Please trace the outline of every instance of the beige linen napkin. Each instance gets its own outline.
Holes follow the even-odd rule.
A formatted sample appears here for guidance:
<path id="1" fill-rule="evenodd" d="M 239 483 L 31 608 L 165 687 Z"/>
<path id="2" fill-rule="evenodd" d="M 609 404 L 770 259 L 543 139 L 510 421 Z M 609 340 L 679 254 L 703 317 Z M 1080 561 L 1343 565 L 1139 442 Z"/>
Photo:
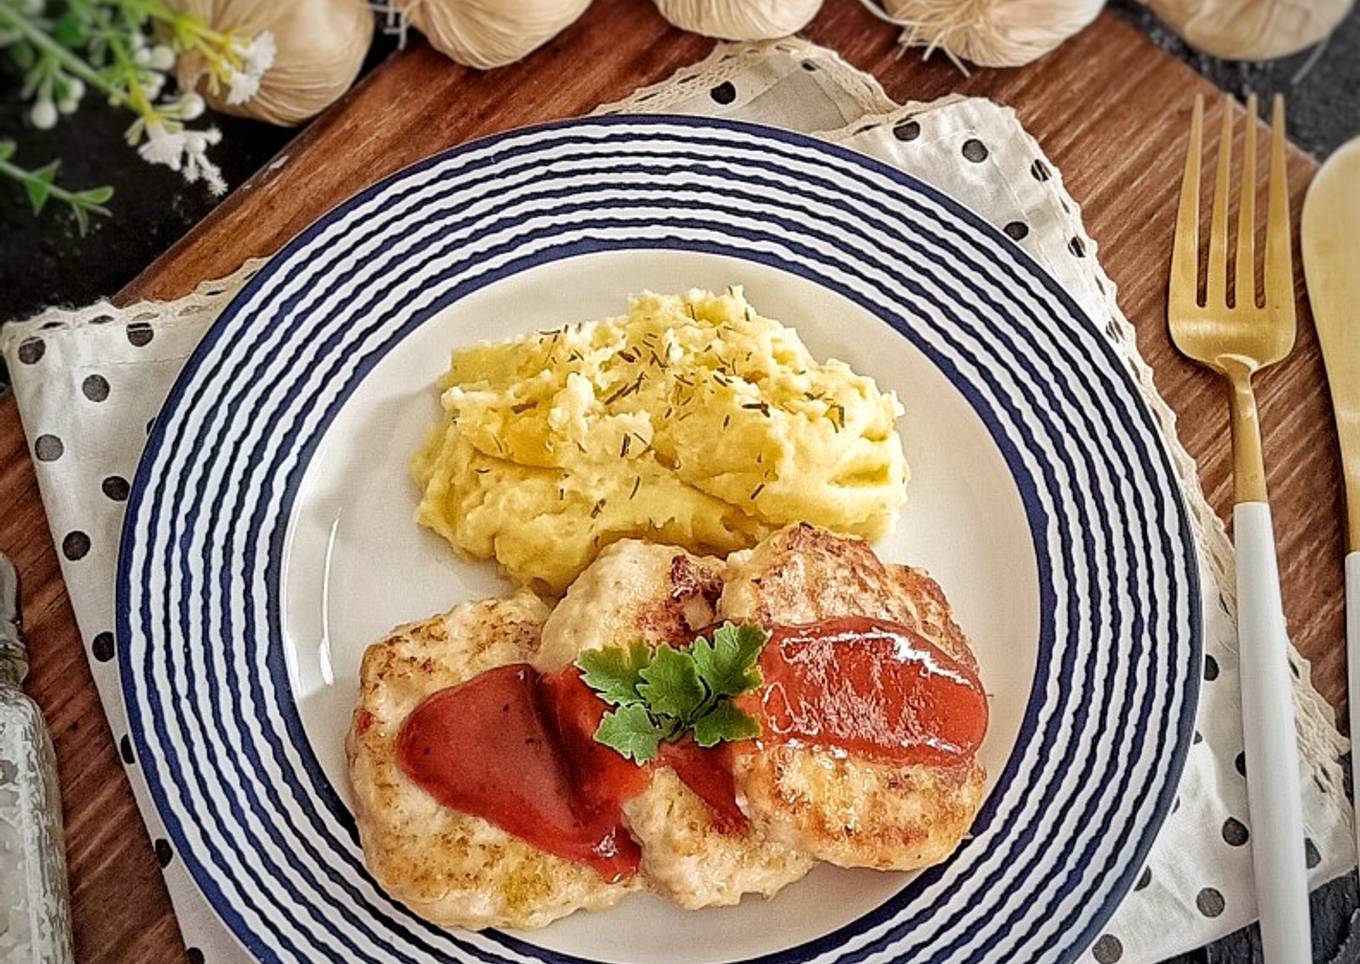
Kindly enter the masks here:
<path id="1" fill-rule="evenodd" d="M 1220 521 L 1202 497 L 1194 464 L 1176 438 L 1173 414 L 1158 395 L 1079 213 L 1059 174 L 1010 110 L 985 100 L 951 97 L 928 104 L 895 105 L 871 77 L 851 68 L 831 51 L 794 39 L 764 44 L 721 45 L 704 61 L 601 111 L 721 115 L 811 133 L 872 155 L 924 179 L 979 212 L 1025 248 L 1079 302 L 1130 366 L 1164 432 L 1193 517 L 1204 573 L 1206 656 L 1198 726 L 1178 801 L 1129 897 L 1087 954 L 1088 961 L 1151 962 L 1205 944 L 1246 924 L 1255 917 L 1237 676 L 1231 546 Z M 5 329 L 3 344 L 64 573 L 103 702 L 164 871 L 186 941 L 200 958 L 219 963 L 245 957 L 175 860 L 133 757 L 117 676 L 112 632 L 115 565 L 123 507 L 150 421 L 202 332 L 262 262 L 252 262 L 182 300 L 116 309 L 104 302 L 77 311 L 55 310 Z M 1350 868 L 1353 854 L 1338 758 L 1349 746 L 1334 727 L 1333 713 L 1309 683 L 1308 664 L 1293 651 L 1311 881 L 1315 886 Z"/>

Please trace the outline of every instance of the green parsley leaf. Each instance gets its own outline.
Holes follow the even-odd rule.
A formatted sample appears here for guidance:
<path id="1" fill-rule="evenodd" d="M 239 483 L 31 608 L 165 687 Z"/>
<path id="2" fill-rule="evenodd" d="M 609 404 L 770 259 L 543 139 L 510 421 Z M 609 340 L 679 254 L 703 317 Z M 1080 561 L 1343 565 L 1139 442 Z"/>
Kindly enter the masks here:
<path id="1" fill-rule="evenodd" d="M 609 747 L 640 765 L 650 762 L 656 755 L 664 733 L 643 706 L 635 704 L 621 707 L 604 715 L 594 735 L 596 741 Z"/>
<path id="2" fill-rule="evenodd" d="M 615 647 L 581 653 L 576 662 L 584 680 L 602 700 L 619 708 L 604 714 L 593 738 L 642 766 L 655 758 L 662 742 L 674 742 L 692 731 L 698 745 L 709 748 L 724 740 L 735 741 L 760 735 L 760 721 L 736 707 L 731 698 L 758 687 L 763 680 L 755 663 L 769 636 L 759 627 L 726 624 L 715 632 L 712 643 L 701 637 L 686 647 L 659 646 L 654 653 L 641 639 L 627 648 Z"/>
<path id="3" fill-rule="evenodd" d="M 627 648 L 615 647 L 585 651 L 579 655 L 576 664 L 582 670 L 585 683 L 593 689 L 602 700 L 612 705 L 621 706 L 642 703 L 644 698 L 638 693 L 638 686 L 644 681 L 640 671 L 652 660 L 650 649 L 640 638 Z"/>
<path id="4" fill-rule="evenodd" d="M 655 715 L 673 717 L 688 723 L 707 695 L 694 659 L 689 651 L 663 645 L 654 654 L 650 664 L 639 673 L 645 682 L 638 687 L 638 691 Z"/>
<path id="5" fill-rule="evenodd" d="M 697 720 L 694 725 L 695 741 L 702 747 L 711 747 L 722 741 L 736 741 L 757 737 L 761 732 L 761 726 L 757 720 L 737 707 L 727 699 L 717 703 L 712 710 Z"/>
<path id="6" fill-rule="evenodd" d="M 755 664 L 769 636 L 757 625 L 734 626 L 729 622 L 714 631 L 712 644 L 702 637 L 695 640 L 692 648 L 693 658 L 701 675 L 714 694 L 721 696 L 734 696 L 759 686 L 763 679 Z"/>

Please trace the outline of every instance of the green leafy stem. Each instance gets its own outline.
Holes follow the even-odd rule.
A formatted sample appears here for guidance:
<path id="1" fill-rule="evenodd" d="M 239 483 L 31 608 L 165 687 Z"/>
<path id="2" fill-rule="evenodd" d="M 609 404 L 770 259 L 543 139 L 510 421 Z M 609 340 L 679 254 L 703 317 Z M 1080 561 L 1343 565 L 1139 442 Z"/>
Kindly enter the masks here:
<path id="1" fill-rule="evenodd" d="M 158 125 L 172 132 L 182 128 L 175 114 L 154 102 L 155 93 L 149 86 L 165 65 L 153 69 L 136 59 L 136 49 L 153 29 L 179 55 L 193 50 L 206 62 L 213 91 L 245 64 L 236 34 L 214 30 L 198 16 L 175 9 L 162 0 L 66 0 L 64 13 L 54 20 L 22 10 L 13 0 L 0 0 L 0 46 L 25 74 L 22 98 L 71 103 L 71 111 L 80 95 L 66 99 L 77 82 L 102 92 L 111 104 L 129 109 L 141 121 L 129 130 L 129 142 L 135 145 L 147 127 Z"/>
<path id="2" fill-rule="evenodd" d="M 583 652 L 576 662 L 585 683 L 605 702 L 617 708 L 604 715 L 593 738 L 642 766 L 656 757 L 663 742 L 675 742 L 690 732 L 701 748 L 760 736 L 760 723 L 735 705 L 733 698 L 761 686 L 762 678 L 756 663 L 769 637 L 759 626 L 726 624 L 714 632 L 712 642 L 700 635 L 687 647 L 660 646 L 654 651 L 640 639 L 628 647 L 613 647 Z"/>
<path id="3" fill-rule="evenodd" d="M 74 215 L 82 235 L 88 230 L 91 215 L 109 216 L 110 212 L 104 205 L 113 195 L 113 187 L 103 186 L 80 191 L 73 191 L 62 187 L 54 182 L 59 163 L 55 161 L 35 170 L 27 170 L 9 161 L 15 151 L 15 144 L 11 141 L 0 141 L 0 175 L 13 179 L 22 185 L 35 215 L 41 213 L 48 201 L 53 199 L 68 206 Z"/>
<path id="4" fill-rule="evenodd" d="M 0 28 L 5 28 L 13 31 L 31 44 L 43 55 L 72 75 L 78 77 L 111 97 L 118 97 L 123 93 L 96 69 L 57 40 L 39 25 L 19 12 L 0 3 Z M 24 67 L 30 66 L 20 63 Z"/>

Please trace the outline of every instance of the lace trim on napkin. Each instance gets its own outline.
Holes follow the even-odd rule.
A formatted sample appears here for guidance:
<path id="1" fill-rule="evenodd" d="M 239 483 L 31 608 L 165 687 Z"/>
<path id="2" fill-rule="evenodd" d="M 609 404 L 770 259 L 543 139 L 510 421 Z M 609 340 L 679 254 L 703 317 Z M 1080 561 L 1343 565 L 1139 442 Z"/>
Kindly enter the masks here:
<path id="1" fill-rule="evenodd" d="M 192 293 L 171 301 L 138 301 L 124 309 L 104 298 L 82 308 L 48 308 L 29 319 L 7 323 L 0 338 L 0 355 L 9 355 L 18 344 L 38 331 L 73 331 L 92 325 L 116 325 L 124 327 L 137 323 L 153 324 L 160 328 L 186 324 L 201 324 L 214 320 L 239 291 L 268 261 L 268 257 L 250 258 L 228 276 L 199 283 Z"/>
<path id="2" fill-rule="evenodd" d="M 774 41 L 741 43 L 718 43 L 706 59 L 679 70 L 659 83 L 639 88 L 622 100 L 601 104 L 590 114 L 643 113 L 664 113 L 692 98 L 696 90 L 716 87 L 746 73 L 755 65 L 767 61 L 771 53 L 780 53 L 815 63 L 822 74 L 856 105 L 860 113 L 878 113 L 891 111 L 898 107 L 872 75 L 856 69 L 833 51 L 797 37 L 788 37 Z"/>

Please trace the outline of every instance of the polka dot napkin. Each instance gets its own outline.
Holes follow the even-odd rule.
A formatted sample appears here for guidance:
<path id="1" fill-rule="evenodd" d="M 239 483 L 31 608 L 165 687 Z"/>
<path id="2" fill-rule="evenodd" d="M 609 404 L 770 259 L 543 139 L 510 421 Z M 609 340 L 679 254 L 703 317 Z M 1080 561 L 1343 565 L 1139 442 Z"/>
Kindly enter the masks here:
<path id="1" fill-rule="evenodd" d="M 1252 832 L 1246 806 L 1232 590 L 1232 553 L 1223 526 L 1202 497 L 1194 464 L 1175 437 L 1174 417 L 1157 393 L 1088 234 L 1058 172 L 1008 109 L 985 100 L 951 97 L 928 104 L 895 105 L 871 77 L 851 68 L 831 52 L 796 39 L 764 44 L 719 46 L 708 59 L 601 112 L 663 112 L 718 115 L 802 130 L 852 147 L 913 173 L 988 217 L 1056 277 L 1125 358 L 1165 433 L 1194 518 L 1205 583 L 1206 660 L 1197 731 L 1176 805 L 1127 899 L 1087 953 L 1087 962 L 1151 962 L 1205 944 L 1248 923 L 1255 916 L 1250 855 Z M 177 863 L 138 772 L 121 701 L 111 632 L 117 542 L 123 507 L 151 419 L 200 335 L 259 265 L 257 261 L 177 302 L 116 309 L 104 302 L 77 311 L 55 310 L 6 328 L 3 346 L 66 579 L 100 692 L 194 960 L 235 961 L 244 957 Z M 1335 729 L 1332 712 L 1309 683 L 1307 663 L 1291 651 L 1299 725 L 1307 858 L 1314 886 L 1344 872 L 1354 863 L 1339 758 L 1349 747 Z"/>

